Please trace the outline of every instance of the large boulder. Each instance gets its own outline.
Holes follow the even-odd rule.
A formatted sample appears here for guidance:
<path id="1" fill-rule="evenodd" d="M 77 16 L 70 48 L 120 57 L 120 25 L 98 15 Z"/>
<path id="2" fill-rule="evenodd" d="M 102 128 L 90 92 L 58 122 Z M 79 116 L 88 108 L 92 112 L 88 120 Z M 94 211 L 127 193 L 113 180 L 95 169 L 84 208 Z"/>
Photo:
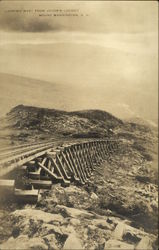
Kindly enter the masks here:
<path id="1" fill-rule="evenodd" d="M 77 236 L 76 233 L 72 233 L 72 235 L 71 233 L 65 242 L 64 247 L 63 245 L 63 249 L 68 250 L 81 250 L 83 249 L 82 244 L 80 240 Z"/>
<path id="2" fill-rule="evenodd" d="M 112 234 L 113 238 L 120 240 L 122 240 L 126 241 L 130 243 L 132 242 L 132 243 L 136 244 L 144 237 L 148 236 L 149 235 L 145 232 L 141 230 L 126 224 L 125 225 L 125 221 L 121 221 L 120 223 L 119 221 L 115 229 Z M 154 236 L 152 235 L 151 236 L 154 240 Z"/>
<path id="3" fill-rule="evenodd" d="M 125 227 L 125 224 L 121 222 L 122 223 L 118 223 L 113 233 L 113 237 L 116 239 L 122 239 Z"/>
<path id="4" fill-rule="evenodd" d="M 152 242 L 148 236 L 144 236 L 146 237 L 143 237 L 136 247 L 135 250 L 141 250 L 145 249 L 152 250 Z"/>
<path id="5" fill-rule="evenodd" d="M 135 245 L 129 244 L 115 239 L 111 239 L 106 242 L 104 250 L 133 250 L 135 249 L 134 246 Z"/>

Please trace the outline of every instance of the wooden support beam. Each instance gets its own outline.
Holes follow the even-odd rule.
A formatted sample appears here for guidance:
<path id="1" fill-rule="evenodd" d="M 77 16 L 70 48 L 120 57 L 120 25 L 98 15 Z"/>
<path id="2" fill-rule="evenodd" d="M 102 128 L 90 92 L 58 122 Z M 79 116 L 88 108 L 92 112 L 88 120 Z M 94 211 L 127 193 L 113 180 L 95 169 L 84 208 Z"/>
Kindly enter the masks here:
<path id="1" fill-rule="evenodd" d="M 51 161 L 52 160 L 48 159 L 48 163 L 47 167 L 48 169 L 53 171 L 52 167 L 53 168 L 51 165 Z"/>
<path id="2" fill-rule="evenodd" d="M 86 150 L 90 150 L 88 151 L 90 152 L 86 151 L 91 154 L 90 155 L 92 163 L 92 170 L 94 170 L 94 164 L 98 163 L 97 162 L 97 160 L 95 156 L 95 152 L 93 144 L 93 142 L 90 142 L 88 143 L 86 148 L 88 149 Z"/>
<path id="3" fill-rule="evenodd" d="M 101 156 L 99 154 L 97 146 L 95 142 L 93 142 L 94 158 L 95 157 L 96 164 L 100 164 L 101 162 Z"/>
<path id="4" fill-rule="evenodd" d="M 68 161 L 65 154 L 63 153 L 65 152 L 61 152 L 61 154 L 62 158 L 66 165 L 69 172 L 72 173 L 73 173 L 73 168 L 72 170 L 71 166 Z"/>
<path id="5" fill-rule="evenodd" d="M 48 175 L 54 180 L 54 179 L 61 180 L 63 179 L 62 176 L 58 176 L 54 173 L 52 172 L 44 166 L 39 162 L 38 163 L 38 164 L 41 168 L 45 170 Z"/>
<path id="6" fill-rule="evenodd" d="M 59 165 L 59 164 L 56 163 L 56 158 L 55 159 L 52 154 L 51 156 L 48 154 L 49 157 L 52 162 L 52 164 L 53 164 L 55 169 L 58 173 L 60 177 L 62 177 L 63 182 L 67 184 L 71 183 L 70 182 L 70 181 L 66 179 L 63 170 L 62 173 Z M 56 156 L 56 155 L 55 153 L 55 158 Z"/>
<path id="7" fill-rule="evenodd" d="M 76 144 L 72 149 L 73 151 L 73 153 L 77 161 L 77 163 L 79 167 L 80 168 L 82 173 L 85 180 L 85 181 L 89 181 L 88 180 L 86 173 L 86 172 L 83 165 L 82 166 L 81 158 L 80 160 L 78 149 Z"/>
<path id="8" fill-rule="evenodd" d="M 102 153 L 101 142 L 99 141 L 100 142 L 96 142 L 96 149 L 100 159 L 102 159 L 100 161 L 102 162 L 104 158 L 103 154 Z"/>
<path id="9" fill-rule="evenodd" d="M 76 151 L 74 147 L 72 145 L 71 150 L 71 151 L 73 155 L 74 159 L 76 162 L 76 164 L 79 170 L 84 181 L 85 183 L 87 180 L 84 170 L 83 172 L 83 169 L 79 161 L 78 154 L 77 156 Z"/>
<path id="10" fill-rule="evenodd" d="M 73 156 L 70 148 L 68 148 L 68 151 L 70 159 L 71 160 L 77 175 L 79 176 L 77 177 L 79 177 L 82 184 L 85 184 L 85 181 L 82 174 L 81 173 L 80 169 L 78 168 L 78 164 L 77 164 L 75 159 L 74 156 Z"/>
<path id="11" fill-rule="evenodd" d="M 52 182 L 48 180 L 31 180 L 30 178 L 29 182 L 33 185 L 34 189 L 50 189 L 52 185 Z"/>
<path id="12" fill-rule="evenodd" d="M 34 172 L 29 172 L 28 175 L 28 177 L 32 179 L 39 180 L 40 178 L 40 171 L 39 170 Z"/>
<path id="13" fill-rule="evenodd" d="M 60 167 L 60 169 L 64 177 L 65 178 L 69 180 L 72 178 L 67 174 L 67 173 L 64 167 L 64 165 L 63 165 L 59 155 L 56 155 L 56 161 L 57 163 Z"/>
<path id="14" fill-rule="evenodd" d="M 84 143 L 84 147 L 85 153 L 87 156 L 90 163 L 90 167 L 92 171 L 94 169 L 93 165 L 94 165 L 92 157 L 92 151 L 91 153 L 90 143 L 88 142 L 89 143 Z"/>
<path id="15" fill-rule="evenodd" d="M 47 160 L 47 158 L 45 156 L 41 163 L 42 165 L 46 165 L 45 164 Z"/>
<path id="16" fill-rule="evenodd" d="M 89 177 L 90 177 L 90 174 L 87 162 L 87 159 L 85 157 L 83 148 L 83 144 L 82 143 L 78 145 L 77 144 L 78 150 L 78 154 L 81 161 L 81 163 L 83 167 L 86 172 L 86 176 Z"/>
<path id="17" fill-rule="evenodd" d="M 39 190 L 27 190 L 15 189 L 14 193 L 16 201 L 19 202 L 35 203 L 38 201 L 39 194 Z"/>
<path id="18" fill-rule="evenodd" d="M 80 146 L 78 143 L 75 147 L 75 152 L 77 156 L 78 160 L 84 174 L 86 182 L 87 180 L 88 182 L 88 179 L 89 175 L 86 167 L 84 161 L 83 163 L 83 158 L 81 153 L 80 155 L 81 150 Z"/>
<path id="19" fill-rule="evenodd" d="M 75 169 L 74 164 L 71 159 L 68 149 L 67 147 L 64 153 L 64 155 L 72 170 L 73 176 L 74 174 L 74 179 L 78 181 L 80 180 L 79 175 L 77 170 Z"/>
<path id="20" fill-rule="evenodd" d="M 86 144 L 83 145 L 84 155 L 85 159 L 86 159 L 90 174 L 92 173 L 93 168 L 93 164 L 90 153 L 90 150 L 86 148 Z"/>

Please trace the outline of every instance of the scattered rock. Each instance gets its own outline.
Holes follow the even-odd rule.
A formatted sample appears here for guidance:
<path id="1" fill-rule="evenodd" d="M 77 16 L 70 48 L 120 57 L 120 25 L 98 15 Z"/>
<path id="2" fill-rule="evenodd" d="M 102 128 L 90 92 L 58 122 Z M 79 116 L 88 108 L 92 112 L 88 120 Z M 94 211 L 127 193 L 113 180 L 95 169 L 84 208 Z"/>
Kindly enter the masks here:
<path id="1" fill-rule="evenodd" d="M 119 223 L 118 223 L 113 233 L 114 234 L 112 234 L 115 239 L 122 239 L 123 233 L 124 233 L 125 225 L 125 224 L 121 222 Z"/>
<path id="2" fill-rule="evenodd" d="M 107 218 L 107 222 L 111 224 L 113 224 L 113 220 L 109 218 Z"/>
<path id="3" fill-rule="evenodd" d="M 61 222 L 65 221 L 64 220 L 63 216 L 59 214 L 53 214 L 45 212 L 40 210 L 34 209 L 24 209 L 20 210 L 17 210 L 11 214 L 15 217 L 22 217 L 26 219 L 33 219 L 34 221 L 37 220 L 42 221 L 46 223 L 52 223 L 52 224 L 56 221 Z"/>
<path id="4" fill-rule="evenodd" d="M 56 208 L 62 213 L 60 214 L 64 214 L 64 216 L 69 217 L 79 217 L 92 218 L 93 216 L 94 215 L 84 210 L 80 209 L 81 210 L 74 208 L 72 208 L 60 205 L 57 205 Z"/>
<path id="5" fill-rule="evenodd" d="M 83 248 L 81 242 L 75 233 L 72 234 L 71 233 L 64 244 L 63 249 L 68 250 L 77 250 L 75 249 L 80 250 L 78 249 L 82 250 Z"/>
<path id="6" fill-rule="evenodd" d="M 141 250 L 145 249 L 152 250 L 152 243 L 150 239 L 148 239 L 150 238 L 146 236 L 144 237 L 143 237 L 136 247 L 135 250 Z"/>
<path id="7" fill-rule="evenodd" d="M 94 225 L 88 225 L 88 230 L 90 231 L 94 231 L 98 228 Z"/>
<path id="8" fill-rule="evenodd" d="M 76 232 L 75 231 L 75 230 L 73 226 L 70 226 L 69 224 L 66 226 L 62 226 L 61 229 L 64 234 L 68 236 L 69 235 Z"/>
<path id="9" fill-rule="evenodd" d="M 70 186 L 65 188 L 65 192 L 68 193 L 81 193 L 81 189 L 75 186 L 70 185 Z"/>
<path id="10" fill-rule="evenodd" d="M 105 242 L 106 242 L 104 238 L 101 238 L 98 244 L 98 250 L 103 250 L 105 246 Z"/>
<path id="11" fill-rule="evenodd" d="M 127 224 L 125 223 L 128 221 L 123 220 L 125 221 L 119 222 L 118 223 L 113 233 L 112 232 L 112 237 L 113 235 L 114 239 L 123 240 L 129 243 L 137 244 L 141 239 L 142 237 L 146 237 L 148 234 L 142 230 L 138 229 Z M 154 238 L 153 235 L 152 238 Z"/>
<path id="12" fill-rule="evenodd" d="M 79 219 L 73 218 L 70 220 L 70 224 L 74 226 L 77 226 L 81 224 L 79 223 L 81 223 Z"/>
<path id="13" fill-rule="evenodd" d="M 125 232 L 123 235 L 123 240 L 129 243 L 131 243 L 135 244 L 139 242 L 140 240 L 140 239 L 135 233 L 131 232 Z"/>
<path id="14" fill-rule="evenodd" d="M 106 213 L 109 217 L 110 216 L 114 213 L 110 210 L 108 209 L 107 208 Z"/>
<path id="15" fill-rule="evenodd" d="M 136 249 L 134 247 L 134 245 L 128 244 L 124 242 L 118 240 L 112 239 L 111 239 L 106 242 L 104 250 L 132 250 Z"/>
<path id="16" fill-rule="evenodd" d="M 58 249 L 59 247 L 58 248 L 58 243 L 56 239 L 55 234 L 49 234 L 47 235 L 43 238 L 51 250 L 52 249 Z"/>
<path id="17" fill-rule="evenodd" d="M 137 238 L 139 239 L 135 241 L 137 242 L 138 241 L 142 238 L 146 236 L 148 236 L 148 235 L 145 231 L 141 229 L 141 230 L 131 226 L 127 225 L 125 225 L 124 233 L 123 234 L 123 238 L 127 236 L 125 235 L 131 234 L 131 236 L 135 238 L 136 237 L 137 237 L 136 240 Z M 152 234 L 150 237 L 154 238 L 154 237 Z"/>
<path id="18" fill-rule="evenodd" d="M 53 233 L 56 235 L 63 235 L 64 234 L 60 229 L 60 227 L 54 225 L 43 223 L 41 226 L 41 235 L 47 235 Z"/>
<path id="19" fill-rule="evenodd" d="M 135 178 L 139 181 L 145 183 L 147 183 L 151 181 L 150 179 L 151 178 L 147 176 L 143 176 L 137 175 Z"/>
<path id="20" fill-rule="evenodd" d="M 112 225 L 111 225 L 107 222 L 105 221 L 107 220 L 95 219 L 93 221 L 92 219 L 92 224 L 96 226 L 97 227 L 101 228 L 102 229 L 111 230 L 112 229 Z"/>
<path id="21" fill-rule="evenodd" d="M 100 198 L 93 192 L 92 191 L 91 198 L 91 199 L 96 200 Z"/>
<path id="22" fill-rule="evenodd" d="M 20 236 L 16 238 L 12 238 L 14 237 L 9 238 L 6 242 L 0 245 L 0 249 L 21 249 L 19 250 L 23 249 L 38 250 L 47 250 L 48 248 L 49 247 L 45 244 L 44 240 L 38 237 L 30 238 L 27 237 L 29 236 L 23 235 Z"/>

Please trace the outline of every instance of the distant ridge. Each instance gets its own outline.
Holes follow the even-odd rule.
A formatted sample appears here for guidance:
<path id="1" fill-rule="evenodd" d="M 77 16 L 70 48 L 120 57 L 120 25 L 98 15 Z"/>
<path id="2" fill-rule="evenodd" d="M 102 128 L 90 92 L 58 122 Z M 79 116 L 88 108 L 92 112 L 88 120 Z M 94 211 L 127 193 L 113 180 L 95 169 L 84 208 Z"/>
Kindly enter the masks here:
<path id="1" fill-rule="evenodd" d="M 109 136 L 113 129 L 122 126 L 123 122 L 119 119 L 109 113 L 105 111 L 97 110 L 86 110 L 70 112 L 60 110 L 44 108 L 35 107 L 31 106 L 19 105 L 11 109 L 11 111 L 7 114 L 6 119 L 10 122 L 10 126 L 21 131 L 24 130 L 28 133 L 31 131 L 35 133 L 34 134 L 40 131 L 40 133 L 52 134 L 56 134 L 64 136 L 82 137 L 95 137 L 99 138 Z"/>

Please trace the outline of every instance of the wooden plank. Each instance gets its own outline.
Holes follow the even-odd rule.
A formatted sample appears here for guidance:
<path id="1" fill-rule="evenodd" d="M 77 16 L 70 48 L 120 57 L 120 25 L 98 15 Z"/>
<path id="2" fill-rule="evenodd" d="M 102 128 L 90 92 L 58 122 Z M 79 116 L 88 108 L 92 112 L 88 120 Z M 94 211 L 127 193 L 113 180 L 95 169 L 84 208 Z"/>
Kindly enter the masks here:
<path id="1" fill-rule="evenodd" d="M 35 189 L 50 189 L 52 185 L 52 181 L 44 180 L 33 180 L 29 179 L 29 181 L 33 186 Z"/>
<path id="2" fill-rule="evenodd" d="M 70 159 L 72 162 L 75 170 L 79 178 L 80 178 L 80 182 L 83 184 L 85 184 L 85 181 L 83 175 L 81 173 L 80 169 L 79 169 L 73 156 L 70 148 L 69 147 L 67 153 L 68 151 Z"/>
<path id="3" fill-rule="evenodd" d="M 58 172 L 62 178 L 64 183 L 69 184 L 70 182 L 70 181 L 65 179 L 65 177 L 61 171 L 58 165 L 53 157 L 51 157 L 52 163 L 53 163 L 55 168 Z"/>
<path id="4" fill-rule="evenodd" d="M 63 172 L 64 178 L 65 178 L 69 180 L 71 179 L 70 175 L 69 177 L 63 165 L 59 156 L 58 154 L 56 157 L 57 161 L 61 168 L 61 172 Z"/>
<path id="5" fill-rule="evenodd" d="M 71 166 L 66 158 L 65 154 L 62 152 L 61 154 L 62 158 L 65 163 L 67 168 L 69 171 L 70 172 L 72 173 L 73 172 L 73 168 L 72 170 Z"/>
<path id="6" fill-rule="evenodd" d="M 77 175 L 76 171 L 75 170 L 72 162 L 69 155 L 69 151 L 68 153 L 66 149 L 64 154 L 62 153 L 65 158 L 63 159 L 67 159 L 66 160 L 68 163 L 70 167 L 70 172 L 72 172 L 75 180 L 78 181 L 80 180 L 78 176 Z"/>
<path id="7" fill-rule="evenodd" d="M 56 175 L 56 174 L 52 172 L 44 166 L 39 162 L 38 163 L 38 164 L 41 168 L 45 170 L 48 175 L 54 179 L 61 180 L 62 180 L 62 179 L 61 175 L 60 177 Z"/>
<path id="8" fill-rule="evenodd" d="M 81 146 L 80 154 L 79 155 L 82 160 L 82 164 L 84 165 L 87 170 L 87 173 L 90 178 L 91 173 L 90 166 L 89 164 L 87 155 L 85 153 L 84 146 L 82 143 L 81 145 L 80 148 Z"/>
<path id="9" fill-rule="evenodd" d="M 16 201 L 19 202 L 35 203 L 38 201 L 39 194 L 39 190 L 27 190 L 15 189 L 14 193 Z"/>
<path id="10" fill-rule="evenodd" d="M 29 172 L 28 174 L 29 178 L 33 179 L 37 179 L 35 180 L 40 179 L 40 171 L 39 170 L 35 172 Z"/>
<path id="11" fill-rule="evenodd" d="M 50 171 L 51 169 L 51 160 L 49 158 L 47 167 Z"/>
<path id="12" fill-rule="evenodd" d="M 45 165 L 45 163 L 47 159 L 46 156 L 42 161 L 42 163 L 40 164 Z"/>
<path id="13" fill-rule="evenodd" d="M 81 171 L 81 173 L 85 182 L 88 181 L 86 174 L 81 163 L 80 159 L 78 155 L 78 151 L 77 151 L 76 147 L 72 147 L 71 150 L 72 148 L 72 152 L 76 160 L 78 166 Z"/>

